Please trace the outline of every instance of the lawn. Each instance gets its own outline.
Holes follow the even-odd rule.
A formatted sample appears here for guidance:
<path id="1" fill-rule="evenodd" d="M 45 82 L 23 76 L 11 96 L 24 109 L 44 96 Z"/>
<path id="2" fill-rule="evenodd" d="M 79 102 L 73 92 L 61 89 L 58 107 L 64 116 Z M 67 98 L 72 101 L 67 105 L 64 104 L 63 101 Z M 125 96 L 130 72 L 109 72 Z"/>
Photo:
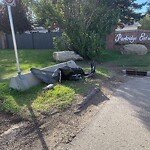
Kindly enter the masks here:
<path id="1" fill-rule="evenodd" d="M 41 114 L 39 113 L 48 111 L 53 108 L 62 109 L 63 107 L 63 109 L 70 105 L 76 98 L 77 97 L 86 95 L 89 91 L 90 90 L 96 86 L 98 86 L 98 83 L 94 80 L 86 79 L 85 81 L 84 79 L 77 82 L 64 82 L 61 84 L 56 84 L 53 90 L 43 91 L 41 88 L 45 86 L 44 82 L 39 85 L 28 90 L 23 92 L 14 90 L 9 88 L 10 77 L 14 76 L 12 75 L 17 75 L 17 69 L 15 59 L 15 55 L 13 50 L 0 50 L 0 64 L 1 62 L 0 68 L 1 72 L 0 73 L 0 111 L 9 112 L 18 114 L 23 117 L 26 117 L 30 115 L 29 110 L 30 106 L 31 108 L 31 105 L 36 114 Z M 40 68 L 41 68 L 49 66 L 56 64 L 52 57 L 53 50 L 19 50 L 19 56 L 20 66 L 22 73 L 25 73 L 29 71 L 31 67 Z M 103 77 L 107 76 L 107 72 L 101 68 L 97 68 L 98 73 L 102 77 Z M 84 65 L 84 69 L 89 69 L 89 62 L 86 62 L 87 65 Z M 78 65 L 82 65 L 82 63 L 78 63 Z"/>
<path id="2" fill-rule="evenodd" d="M 75 101 L 77 97 L 82 97 L 88 94 L 90 90 L 96 86 L 100 85 L 103 78 L 107 77 L 109 72 L 108 68 L 103 68 L 98 63 L 97 68 L 97 73 L 96 78 L 92 79 L 83 79 L 76 82 L 72 81 L 72 82 L 68 81 L 55 85 L 54 90 L 43 91 L 42 88 L 46 85 L 42 83 L 37 86 L 30 89 L 26 91 L 22 92 L 10 89 L 9 90 L 9 85 L 10 77 L 17 74 L 17 69 L 15 59 L 15 55 L 13 50 L 0 50 L 0 107 L 0 111 L 9 112 L 18 114 L 23 117 L 26 117 L 30 115 L 29 108 L 32 107 L 34 111 L 37 115 L 43 112 L 47 112 L 54 108 L 63 109 L 71 105 Z M 125 67 L 137 68 L 141 70 L 150 70 L 150 52 L 146 55 L 142 56 L 124 55 L 117 51 L 109 51 L 107 50 L 102 52 L 101 58 L 97 58 L 97 62 L 104 64 L 115 64 L 116 66 Z M 31 67 L 41 68 L 56 64 L 52 57 L 53 50 L 19 50 L 19 57 L 20 65 L 22 73 L 28 72 Z M 85 69 L 89 69 L 90 61 L 81 61 L 76 63 Z"/>
<path id="3" fill-rule="evenodd" d="M 22 73 L 30 72 L 29 71 L 31 67 L 33 67 L 37 68 L 41 68 L 55 64 L 56 64 L 53 60 L 52 56 L 53 50 L 19 50 L 19 58 L 20 66 Z M 17 69 L 16 65 L 15 54 L 13 50 L 0 50 L 0 79 L 3 79 L 12 77 L 12 76 L 17 74 Z"/>
<path id="4" fill-rule="evenodd" d="M 107 62 L 112 63 L 117 65 L 115 66 L 119 66 L 129 68 L 133 68 L 146 71 L 150 70 L 150 53 L 149 51 L 147 55 L 139 56 L 141 55 L 123 55 L 119 52 L 121 51 L 105 50 L 106 51 L 102 51 L 101 59 L 97 59 L 98 62 L 105 63 L 109 63 Z"/>

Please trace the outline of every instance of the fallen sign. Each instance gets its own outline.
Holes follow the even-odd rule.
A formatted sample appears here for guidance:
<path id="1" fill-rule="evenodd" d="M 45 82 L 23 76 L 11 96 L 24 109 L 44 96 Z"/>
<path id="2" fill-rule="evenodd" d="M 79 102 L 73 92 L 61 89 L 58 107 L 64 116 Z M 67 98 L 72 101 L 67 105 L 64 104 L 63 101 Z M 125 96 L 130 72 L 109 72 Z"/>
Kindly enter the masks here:
<path id="1" fill-rule="evenodd" d="M 53 86 L 53 84 L 60 82 L 61 84 L 62 80 L 68 80 L 73 81 L 74 79 L 74 81 L 78 80 L 82 78 L 87 78 L 92 77 L 95 73 L 95 64 L 93 63 L 91 63 L 91 71 L 87 73 L 85 73 L 83 69 L 77 66 L 78 67 L 71 67 L 67 65 L 62 67 L 60 67 L 53 71 L 47 71 L 34 68 L 31 68 L 30 70 L 35 77 L 36 77 L 43 82 L 47 84 L 49 84 L 44 88 L 42 89 L 51 89 Z"/>
<path id="2" fill-rule="evenodd" d="M 37 85 L 41 82 L 43 82 L 36 77 L 30 72 L 29 72 L 25 74 L 21 74 L 19 77 L 18 75 L 11 78 L 9 86 L 10 88 L 21 91 L 24 91 L 32 87 Z M 59 68 L 63 67 L 67 65 L 67 66 L 75 68 L 78 67 L 74 61 L 66 61 L 68 62 L 61 63 L 51 66 L 44 68 L 40 69 L 42 70 L 49 71 L 54 71 Z"/>
<path id="3" fill-rule="evenodd" d="M 21 91 L 24 91 L 32 87 L 37 85 L 42 82 L 40 79 L 39 79 L 34 75 L 30 72 L 29 73 L 23 74 L 22 74 L 19 76 L 15 76 L 11 78 L 9 86 L 10 88 Z M 67 66 L 71 67 L 72 68 L 78 68 L 77 64 L 73 61 L 72 60 L 70 61 L 66 61 L 68 62 L 61 63 L 51 66 L 41 69 L 39 70 L 44 71 L 54 72 L 56 69 L 61 68 Z M 51 86 L 50 84 L 49 89 Z M 47 84 L 49 84 L 48 82 Z M 92 74 L 91 75 L 92 77 Z"/>

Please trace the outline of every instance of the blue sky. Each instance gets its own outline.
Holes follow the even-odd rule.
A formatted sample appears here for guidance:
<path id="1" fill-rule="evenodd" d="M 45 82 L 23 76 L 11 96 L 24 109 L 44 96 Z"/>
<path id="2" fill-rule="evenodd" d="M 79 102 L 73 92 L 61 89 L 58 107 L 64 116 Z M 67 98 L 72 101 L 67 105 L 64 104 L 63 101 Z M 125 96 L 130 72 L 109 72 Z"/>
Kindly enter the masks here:
<path id="1" fill-rule="evenodd" d="M 136 0 L 136 2 L 140 4 L 146 2 L 150 1 L 148 0 Z M 140 12 L 146 12 L 147 8 L 147 6 L 145 6 L 140 10 L 138 11 Z"/>

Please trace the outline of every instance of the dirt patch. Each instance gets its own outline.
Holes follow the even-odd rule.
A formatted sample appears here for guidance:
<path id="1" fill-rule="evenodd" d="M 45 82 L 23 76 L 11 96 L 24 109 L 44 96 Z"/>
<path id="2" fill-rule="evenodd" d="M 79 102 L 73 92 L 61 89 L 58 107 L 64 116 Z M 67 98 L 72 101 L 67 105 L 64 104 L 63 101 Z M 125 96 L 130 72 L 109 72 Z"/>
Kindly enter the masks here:
<path id="1" fill-rule="evenodd" d="M 101 83 L 100 92 L 89 101 L 82 109 L 80 113 L 76 114 L 74 113 L 79 103 L 85 97 L 79 96 L 74 100 L 72 105 L 67 108 L 63 110 L 52 110 L 46 113 L 42 113 L 41 116 L 37 118 L 34 113 L 31 106 L 28 108 L 31 114 L 31 120 L 27 121 L 28 120 L 23 120 L 19 117 L 12 114 L 5 114 L 0 111 L 0 121 L 1 119 L 0 128 L 0 149 L 7 150 L 21 150 L 19 149 L 26 150 L 49 150 L 60 149 L 61 145 L 66 144 L 72 141 L 76 136 L 85 126 L 99 110 L 99 106 L 104 107 L 109 97 L 116 88 L 121 84 L 127 80 L 127 78 L 118 72 L 117 73 L 118 69 L 114 69 L 115 71 L 111 73 L 111 77 L 110 77 L 103 81 L 98 81 Z"/>
<path id="2" fill-rule="evenodd" d="M 11 114 L 13 113 L 8 113 L 0 112 L 0 134 L 4 133 L 6 131 L 10 128 L 12 127 L 10 126 L 17 124 L 22 121 L 23 121 L 22 118 L 16 115 Z"/>

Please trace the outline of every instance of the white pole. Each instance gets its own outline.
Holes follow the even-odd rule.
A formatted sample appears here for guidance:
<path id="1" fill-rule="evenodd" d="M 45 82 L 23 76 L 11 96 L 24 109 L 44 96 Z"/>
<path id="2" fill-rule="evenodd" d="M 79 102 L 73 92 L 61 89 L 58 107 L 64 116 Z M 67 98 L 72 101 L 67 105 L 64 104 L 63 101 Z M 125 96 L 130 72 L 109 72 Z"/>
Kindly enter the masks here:
<path id="1" fill-rule="evenodd" d="M 13 41 L 14 49 L 15 50 L 16 62 L 18 71 L 18 75 L 20 75 L 21 74 L 19 62 L 18 55 L 17 47 L 15 35 L 13 22 L 11 8 L 12 7 L 7 5 L 9 17 L 11 29 Z"/>

